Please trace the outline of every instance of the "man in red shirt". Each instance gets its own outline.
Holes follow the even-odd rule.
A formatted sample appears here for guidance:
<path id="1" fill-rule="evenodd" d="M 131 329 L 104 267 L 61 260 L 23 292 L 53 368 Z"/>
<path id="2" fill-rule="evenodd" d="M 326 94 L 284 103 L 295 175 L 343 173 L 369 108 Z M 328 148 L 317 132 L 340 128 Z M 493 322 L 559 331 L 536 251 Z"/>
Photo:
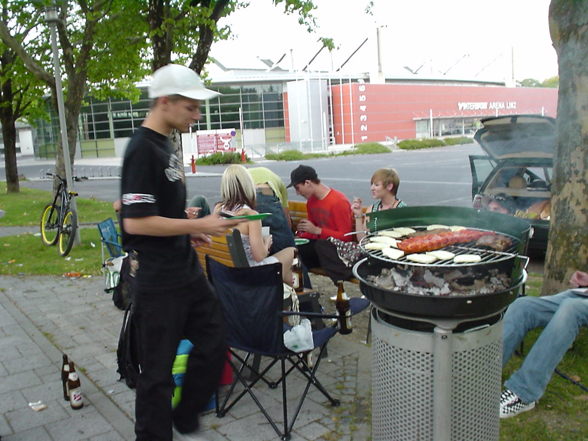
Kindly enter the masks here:
<path id="1" fill-rule="evenodd" d="M 332 237 L 345 241 L 353 241 L 354 235 L 345 235 L 353 230 L 353 222 L 350 202 L 344 194 L 321 183 L 314 168 L 304 165 L 300 165 L 291 172 L 291 181 L 288 187 L 294 187 L 296 193 L 307 200 L 307 211 L 308 219 L 301 220 L 297 227 L 297 237 L 310 239 L 309 243 L 298 247 L 303 262 L 307 268 L 321 267 L 329 272 L 329 268 L 342 264 L 337 257 L 336 250 L 326 239 Z M 330 274 L 332 279 L 343 276 L 340 274 Z M 334 254 L 328 250 L 335 250 Z"/>

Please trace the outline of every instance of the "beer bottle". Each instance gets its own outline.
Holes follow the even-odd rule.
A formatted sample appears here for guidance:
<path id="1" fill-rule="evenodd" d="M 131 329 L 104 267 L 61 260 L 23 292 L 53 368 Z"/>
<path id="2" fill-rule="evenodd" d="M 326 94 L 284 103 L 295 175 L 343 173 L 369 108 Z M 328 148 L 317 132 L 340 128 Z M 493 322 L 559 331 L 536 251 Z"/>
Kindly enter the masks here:
<path id="1" fill-rule="evenodd" d="M 67 385 L 69 396 L 70 406 L 75 410 L 81 409 L 83 406 L 83 400 L 80 381 L 77 373 L 75 370 L 74 362 L 70 360 L 70 370 L 68 378 Z"/>
<path id="2" fill-rule="evenodd" d="M 63 354 L 62 357 L 61 378 L 63 391 L 64 400 L 69 401 L 69 397 L 67 387 L 68 378 L 70 369 L 68 358 L 66 354 Z"/>
<path id="3" fill-rule="evenodd" d="M 297 294 L 301 294 L 304 290 L 303 279 L 303 275 L 301 261 L 299 255 L 298 249 L 294 248 L 294 256 L 292 268 L 293 282 L 293 288 Z"/>
<path id="4" fill-rule="evenodd" d="M 337 296 L 335 304 L 338 314 L 339 318 L 339 332 L 342 334 L 348 334 L 352 332 L 351 315 L 349 300 L 344 290 L 343 281 L 338 281 L 337 284 L 338 289 Z"/>

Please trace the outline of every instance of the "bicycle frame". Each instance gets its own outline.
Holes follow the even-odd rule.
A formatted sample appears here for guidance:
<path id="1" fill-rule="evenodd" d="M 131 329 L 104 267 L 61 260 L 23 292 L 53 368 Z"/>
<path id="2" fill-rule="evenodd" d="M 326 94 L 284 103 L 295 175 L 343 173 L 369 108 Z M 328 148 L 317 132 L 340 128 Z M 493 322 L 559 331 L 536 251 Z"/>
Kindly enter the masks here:
<path id="1" fill-rule="evenodd" d="M 67 190 L 67 183 L 64 179 L 57 175 L 51 175 L 58 178 L 60 182 L 57 190 L 55 194 L 53 202 L 53 206 L 59 206 L 58 221 L 58 229 L 60 229 L 66 213 L 70 206 L 71 202 L 71 196 Z M 60 200 L 60 203 L 57 201 Z"/>

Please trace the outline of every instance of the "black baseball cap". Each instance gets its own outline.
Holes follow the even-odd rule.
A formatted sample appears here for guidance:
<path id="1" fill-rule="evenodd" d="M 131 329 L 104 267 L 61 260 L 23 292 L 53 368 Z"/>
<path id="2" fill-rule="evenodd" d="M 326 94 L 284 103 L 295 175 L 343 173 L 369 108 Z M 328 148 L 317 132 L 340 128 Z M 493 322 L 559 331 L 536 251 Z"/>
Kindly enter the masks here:
<path id="1" fill-rule="evenodd" d="M 314 168 L 304 165 L 300 165 L 292 171 L 290 176 L 291 181 L 289 185 L 287 186 L 288 188 L 303 182 L 307 180 L 317 180 L 318 178 L 317 174 Z"/>

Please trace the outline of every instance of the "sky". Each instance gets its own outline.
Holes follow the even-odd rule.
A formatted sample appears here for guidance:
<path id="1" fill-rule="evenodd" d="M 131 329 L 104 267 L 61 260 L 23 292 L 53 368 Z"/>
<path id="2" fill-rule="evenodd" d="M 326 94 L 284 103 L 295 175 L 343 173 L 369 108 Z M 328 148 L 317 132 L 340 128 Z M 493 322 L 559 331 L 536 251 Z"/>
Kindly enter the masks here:
<path id="1" fill-rule="evenodd" d="M 273 6 L 270 0 L 250 0 L 250 6 L 236 12 L 219 23 L 231 26 L 234 36 L 232 40 L 214 43 L 210 55 L 227 67 L 265 67 L 258 59 L 269 59 L 275 62 L 285 55 L 279 66 L 286 69 L 302 70 L 321 47 L 319 37 L 333 37 L 337 48 L 330 54 L 325 48 L 307 69 L 315 71 L 335 71 L 339 68 L 341 73 L 376 72 L 378 65 L 376 28 L 380 29 L 380 63 L 383 73 L 394 76 L 419 77 L 428 77 L 493 81 L 504 81 L 513 77 L 517 80 L 531 78 L 541 81 L 557 75 L 557 58 L 550 39 L 548 24 L 548 0 L 374 0 L 373 15 L 365 14 L 366 0 L 315 0 L 318 27 L 315 33 L 310 33 L 297 22 L 297 17 L 283 13 L 283 8 Z M 366 42 L 344 67 L 340 67 L 367 37 Z"/>

